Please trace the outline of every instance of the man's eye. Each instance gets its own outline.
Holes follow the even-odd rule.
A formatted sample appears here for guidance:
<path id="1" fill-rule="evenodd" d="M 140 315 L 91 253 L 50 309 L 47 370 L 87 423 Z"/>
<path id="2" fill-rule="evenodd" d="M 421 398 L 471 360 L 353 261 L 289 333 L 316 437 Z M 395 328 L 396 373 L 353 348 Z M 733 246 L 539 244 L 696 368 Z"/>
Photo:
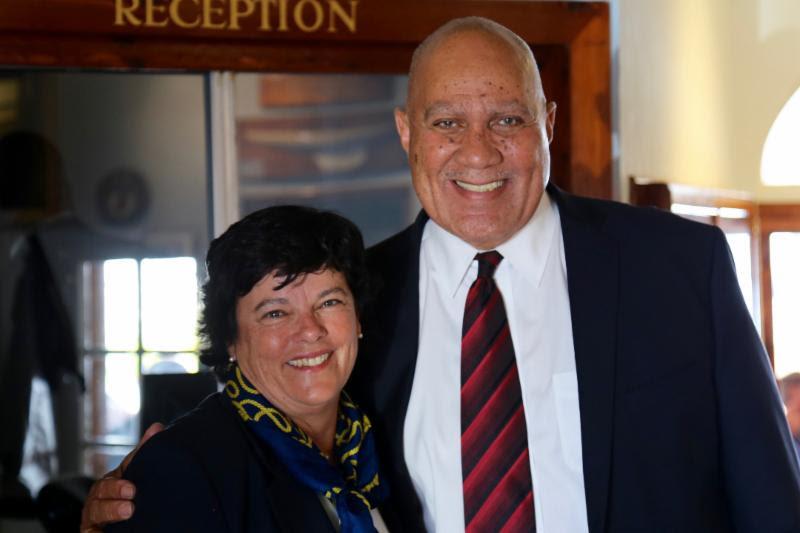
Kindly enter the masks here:
<path id="1" fill-rule="evenodd" d="M 434 128 L 441 129 L 447 130 L 455 128 L 457 124 L 455 120 L 447 119 L 439 119 L 441 120 L 436 120 L 433 124 Z"/>
<path id="2" fill-rule="evenodd" d="M 324 301 L 321 306 L 324 307 L 331 307 L 342 304 L 343 303 L 341 300 L 337 299 L 329 299 L 325 301 Z"/>
<path id="3" fill-rule="evenodd" d="M 280 318 L 286 315 L 285 311 L 279 310 L 271 310 L 266 312 L 263 316 L 263 318 L 274 319 Z"/>
<path id="4" fill-rule="evenodd" d="M 506 116 L 508 117 L 503 117 L 497 120 L 497 124 L 504 127 L 508 127 L 517 126 L 523 123 L 522 118 L 515 116 Z"/>

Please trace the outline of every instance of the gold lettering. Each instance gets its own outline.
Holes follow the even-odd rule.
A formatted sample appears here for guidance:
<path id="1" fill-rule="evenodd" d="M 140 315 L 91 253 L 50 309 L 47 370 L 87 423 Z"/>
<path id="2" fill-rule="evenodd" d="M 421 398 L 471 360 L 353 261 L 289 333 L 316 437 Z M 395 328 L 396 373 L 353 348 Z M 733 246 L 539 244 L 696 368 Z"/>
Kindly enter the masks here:
<path id="1" fill-rule="evenodd" d="M 135 26 L 141 26 L 141 20 L 137 19 L 134 13 L 139 7 L 140 3 L 140 0 L 133 0 L 129 6 L 124 6 L 123 4 L 124 0 L 115 0 L 115 25 L 122 26 L 126 25 L 125 19 L 127 19 L 128 24 Z"/>
<path id="2" fill-rule="evenodd" d="M 194 21 L 189 22 L 182 18 L 179 11 L 182 0 L 172 0 L 169 9 L 170 19 L 174 22 L 176 26 L 183 28 L 192 28 L 197 27 L 200 23 L 200 14 L 198 13 Z M 199 0 L 188 0 L 193 3 L 199 8 Z"/>
<path id="3" fill-rule="evenodd" d="M 288 8 L 287 6 L 288 0 L 279 0 L 279 24 L 278 31 L 288 31 L 288 22 L 287 20 Z"/>
<path id="4" fill-rule="evenodd" d="M 155 5 L 153 1 L 161 2 L 161 0 L 145 0 L 145 27 L 166 27 L 169 21 L 166 18 L 160 21 L 156 21 L 154 18 L 155 13 L 163 14 L 166 13 L 166 5 Z"/>
<path id="5" fill-rule="evenodd" d="M 337 30 L 335 24 L 335 19 L 334 15 L 338 16 L 342 23 L 348 28 L 351 33 L 355 33 L 356 29 L 356 13 L 358 2 L 358 0 L 350 0 L 350 12 L 349 16 L 337 0 L 328 0 L 329 8 L 329 21 L 328 32 L 335 33 Z"/>
<path id="6" fill-rule="evenodd" d="M 236 30 L 240 30 L 240 18 L 249 16 L 255 11 L 255 5 L 252 0 L 230 0 L 231 4 L 230 13 L 230 20 L 229 29 Z M 246 8 L 243 12 L 239 8 L 239 4 L 245 4 Z"/>
<path id="7" fill-rule="evenodd" d="M 318 30 L 323 23 L 324 14 L 322 6 L 318 2 L 317 0 L 300 0 L 295 6 L 293 14 L 294 14 L 294 21 L 297 27 L 306 33 Z M 312 6 L 315 16 L 315 21 L 310 25 L 306 25 L 303 15 L 304 7 L 309 4 Z"/>
<path id="8" fill-rule="evenodd" d="M 201 27 L 205 29 L 223 29 L 226 27 L 224 21 L 219 22 L 215 22 L 211 20 L 212 15 L 223 15 L 223 8 L 212 6 L 212 0 L 203 0 L 203 7 L 202 12 L 203 18 Z M 218 0 L 219 2 L 224 4 L 226 0 Z"/>
<path id="9" fill-rule="evenodd" d="M 272 29 L 270 18 L 270 7 L 276 4 L 277 0 L 254 0 L 261 5 L 261 18 L 260 29 L 262 30 L 271 31 Z"/>

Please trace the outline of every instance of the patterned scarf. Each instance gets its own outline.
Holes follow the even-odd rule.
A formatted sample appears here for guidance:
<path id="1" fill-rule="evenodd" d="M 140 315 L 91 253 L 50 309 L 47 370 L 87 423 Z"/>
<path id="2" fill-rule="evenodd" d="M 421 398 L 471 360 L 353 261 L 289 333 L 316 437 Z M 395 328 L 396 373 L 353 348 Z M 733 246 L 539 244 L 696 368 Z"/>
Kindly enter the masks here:
<path id="1" fill-rule="evenodd" d="M 338 465 L 332 465 L 304 431 L 260 394 L 241 372 L 238 365 L 232 364 L 226 379 L 225 391 L 232 404 L 250 429 L 274 451 L 293 476 L 315 492 L 323 495 L 335 506 L 341 525 L 341 533 L 358 533 L 375 531 L 369 511 L 388 496 L 388 487 L 379 477 L 377 455 L 370 421 L 350 399 L 343 390 L 340 398 L 333 453 Z"/>

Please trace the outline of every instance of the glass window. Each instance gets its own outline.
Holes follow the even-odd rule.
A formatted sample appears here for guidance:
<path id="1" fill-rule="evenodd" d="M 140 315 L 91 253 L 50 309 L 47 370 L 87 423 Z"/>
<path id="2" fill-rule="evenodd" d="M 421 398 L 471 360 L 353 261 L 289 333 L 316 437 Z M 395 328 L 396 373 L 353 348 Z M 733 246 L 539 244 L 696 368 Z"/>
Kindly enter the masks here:
<path id="1" fill-rule="evenodd" d="M 800 371 L 800 329 L 798 321 L 800 314 L 800 264 L 800 232 L 776 232 L 770 234 L 769 245 L 772 292 L 773 341 L 775 373 L 780 378 L 790 373 Z"/>
<path id="2" fill-rule="evenodd" d="M 115 259 L 83 265 L 85 300 L 92 301 L 91 293 L 101 292 L 102 310 L 88 308 L 84 319 L 103 341 L 100 348 L 85 352 L 85 373 L 91 391 L 86 400 L 85 436 L 88 450 L 96 448 L 98 453 L 105 455 L 109 445 L 130 446 L 135 444 L 141 431 L 139 420 L 142 399 L 140 375 L 194 373 L 199 371 L 197 330 L 198 304 L 197 263 L 194 257 L 172 257 L 174 258 Z M 102 279 L 102 287 L 91 285 L 94 279 Z M 89 453 L 89 465 L 99 464 Z M 93 275 L 92 270 L 100 268 L 103 275 Z M 114 353 L 123 350 L 128 353 Z"/>
<path id="3" fill-rule="evenodd" d="M 742 294 L 751 316 L 755 318 L 754 311 L 757 307 L 754 298 L 752 268 L 751 237 L 749 233 L 741 232 L 726 232 L 725 234 L 734 260 L 737 277 Z M 755 320 L 757 326 L 759 321 Z"/>

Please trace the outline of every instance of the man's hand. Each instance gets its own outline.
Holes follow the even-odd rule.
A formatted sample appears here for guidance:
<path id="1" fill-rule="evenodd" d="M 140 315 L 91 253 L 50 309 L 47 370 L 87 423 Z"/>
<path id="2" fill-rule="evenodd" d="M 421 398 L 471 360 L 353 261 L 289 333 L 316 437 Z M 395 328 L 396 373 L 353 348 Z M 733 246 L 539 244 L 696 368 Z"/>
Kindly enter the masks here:
<path id="1" fill-rule="evenodd" d="M 123 460 L 121 464 L 93 484 L 83 508 L 80 533 L 101 533 L 103 525 L 128 519 L 132 516 L 134 507 L 132 501 L 135 494 L 135 486 L 129 481 L 122 479 L 122 475 L 137 452 L 146 441 L 165 427 L 159 423 L 154 423 L 148 428 L 135 448 Z"/>

